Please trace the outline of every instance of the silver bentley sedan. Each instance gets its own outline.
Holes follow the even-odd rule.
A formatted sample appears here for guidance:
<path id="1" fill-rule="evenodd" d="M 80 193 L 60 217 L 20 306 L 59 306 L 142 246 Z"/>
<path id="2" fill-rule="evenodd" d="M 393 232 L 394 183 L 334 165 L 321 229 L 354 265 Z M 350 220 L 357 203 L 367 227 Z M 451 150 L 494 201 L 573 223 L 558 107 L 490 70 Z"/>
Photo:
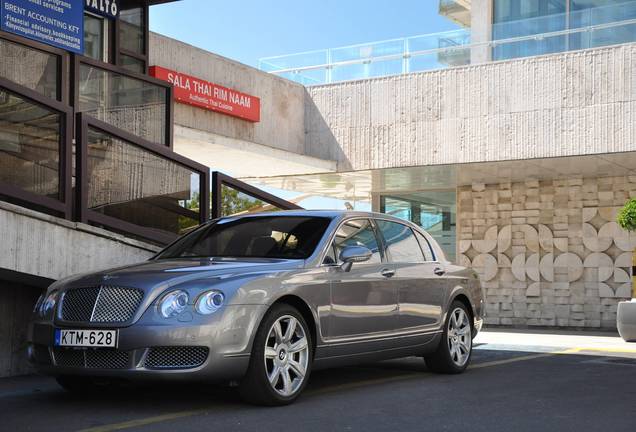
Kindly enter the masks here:
<path id="1" fill-rule="evenodd" d="M 238 383 L 241 396 L 249 402 L 267 405 L 291 404 L 302 392 L 313 369 L 406 356 L 422 356 L 430 370 L 443 373 L 462 373 L 470 362 L 473 338 L 481 328 L 483 303 L 480 282 L 475 272 L 447 261 L 435 239 L 415 225 L 387 215 L 371 213 L 335 211 L 286 211 L 217 219 L 203 225 L 173 243 L 146 262 L 96 273 L 74 276 L 53 283 L 36 304 L 29 334 L 29 358 L 40 372 L 55 376 L 60 385 L 69 391 L 86 392 L 108 384 L 112 380 L 189 380 Z"/>

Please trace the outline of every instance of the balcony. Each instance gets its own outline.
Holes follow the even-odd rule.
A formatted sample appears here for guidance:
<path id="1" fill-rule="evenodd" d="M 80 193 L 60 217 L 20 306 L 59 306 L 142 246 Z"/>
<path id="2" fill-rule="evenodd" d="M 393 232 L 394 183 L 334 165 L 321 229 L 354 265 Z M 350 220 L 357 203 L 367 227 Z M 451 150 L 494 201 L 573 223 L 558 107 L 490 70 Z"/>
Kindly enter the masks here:
<path id="1" fill-rule="evenodd" d="M 440 0 L 439 5 L 439 14 L 446 17 L 456 23 L 463 27 L 470 27 L 471 23 L 471 0 Z"/>
<path id="2" fill-rule="evenodd" d="M 492 29 L 493 41 L 471 43 L 471 32 L 467 29 L 370 43 L 295 54 L 264 58 L 259 61 L 260 69 L 308 86 L 442 69 L 479 63 L 490 60 L 503 60 L 636 42 L 636 1 L 622 4 L 576 11 L 567 14 L 558 14 L 537 18 L 495 24 Z M 471 5 L 468 0 L 460 1 L 441 0 L 440 7 L 447 11 Z"/>

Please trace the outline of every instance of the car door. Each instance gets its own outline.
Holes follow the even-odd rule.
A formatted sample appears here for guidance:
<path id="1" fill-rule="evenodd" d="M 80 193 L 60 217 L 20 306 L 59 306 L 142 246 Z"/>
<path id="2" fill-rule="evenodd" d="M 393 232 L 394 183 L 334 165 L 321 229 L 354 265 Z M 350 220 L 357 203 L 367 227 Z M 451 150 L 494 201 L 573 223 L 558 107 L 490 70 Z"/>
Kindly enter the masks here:
<path id="1" fill-rule="evenodd" d="M 431 248 L 426 239 L 418 233 L 420 240 L 416 237 L 415 233 L 408 225 L 388 220 L 376 220 L 377 225 L 384 240 L 389 261 L 395 265 L 395 274 L 393 278 L 398 290 L 398 325 L 401 330 L 433 330 L 439 327 L 442 316 L 442 308 L 444 303 L 446 290 L 445 285 L 446 281 L 441 264 L 435 261 Z"/>
<path id="2" fill-rule="evenodd" d="M 331 268 L 331 310 L 328 334 L 330 339 L 352 338 L 393 331 L 397 328 L 397 290 L 390 280 L 393 274 L 393 266 L 387 263 L 375 227 L 368 218 L 349 219 L 342 223 L 336 232 L 328 259 L 336 263 Z M 342 249 L 350 245 L 365 246 L 373 252 L 370 261 L 353 264 L 350 271 L 346 272 L 339 267 L 341 263 L 338 258 Z"/>

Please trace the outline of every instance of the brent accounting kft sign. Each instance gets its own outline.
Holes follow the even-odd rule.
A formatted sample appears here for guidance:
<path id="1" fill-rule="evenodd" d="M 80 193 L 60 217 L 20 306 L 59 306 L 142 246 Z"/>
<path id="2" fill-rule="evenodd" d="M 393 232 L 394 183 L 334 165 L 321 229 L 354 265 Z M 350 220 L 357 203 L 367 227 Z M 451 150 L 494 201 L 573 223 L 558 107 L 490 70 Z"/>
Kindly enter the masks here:
<path id="1" fill-rule="evenodd" d="M 260 122 L 260 98 L 222 86 L 188 75 L 158 66 L 151 66 L 149 75 L 171 83 L 174 88 L 174 98 L 178 102 L 221 113 L 253 122 Z"/>

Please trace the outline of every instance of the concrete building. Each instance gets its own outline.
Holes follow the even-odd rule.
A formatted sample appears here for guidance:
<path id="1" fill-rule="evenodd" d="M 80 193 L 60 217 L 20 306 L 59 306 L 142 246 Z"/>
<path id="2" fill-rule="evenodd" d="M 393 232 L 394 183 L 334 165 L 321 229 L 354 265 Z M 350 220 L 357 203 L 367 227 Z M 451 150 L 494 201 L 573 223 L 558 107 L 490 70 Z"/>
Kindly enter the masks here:
<path id="1" fill-rule="evenodd" d="M 448 256 L 476 269 L 483 278 L 487 304 L 487 325 L 616 328 L 617 301 L 631 297 L 630 266 L 636 238 L 621 231 L 614 222 L 616 211 L 636 190 L 636 1 L 550 0 L 440 0 L 440 12 L 464 27 L 453 32 L 312 52 L 313 64 L 296 55 L 264 59 L 259 70 L 148 31 L 148 7 L 163 1 L 121 1 L 117 17 L 85 9 L 83 52 L 53 46 L 3 29 L 0 33 L 0 59 L 0 86 L 0 367 L 0 376 L 28 372 L 23 356 L 25 324 L 38 294 L 52 281 L 71 274 L 122 265 L 146 259 L 162 245 L 209 217 L 291 204 L 211 170 L 218 170 L 274 192 L 301 205 L 341 206 L 389 212 L 421 225 L 441 242 Z"/>
<path id="2" fill-rule="evenodd" d="M 311 53 L 262 59 L 261 69 L 308 84 L 305 108 L 305 154 L 338 161 L 338 173 L 253 179 L 273 186 L 340 197 L 351 202 L 370 202 L 373 209 L 393 213 L 424 226 L 443 244 L 448 255 L 478 270 L 484 282 L 487 305 L 486 323 L 499 325 L 615 328 L 617 302 L 631 297 L 630 267 L 636 238 L 619 229 L 614 219 L 618 208 L 636 194 L 635 57 L 636 52 L 635 1 L 583 1 L 441 0 L 440 11 L 466 28 L 453 32 L 339 48 Z M 307 58 L 322 59 L 311 64 Z"/>

